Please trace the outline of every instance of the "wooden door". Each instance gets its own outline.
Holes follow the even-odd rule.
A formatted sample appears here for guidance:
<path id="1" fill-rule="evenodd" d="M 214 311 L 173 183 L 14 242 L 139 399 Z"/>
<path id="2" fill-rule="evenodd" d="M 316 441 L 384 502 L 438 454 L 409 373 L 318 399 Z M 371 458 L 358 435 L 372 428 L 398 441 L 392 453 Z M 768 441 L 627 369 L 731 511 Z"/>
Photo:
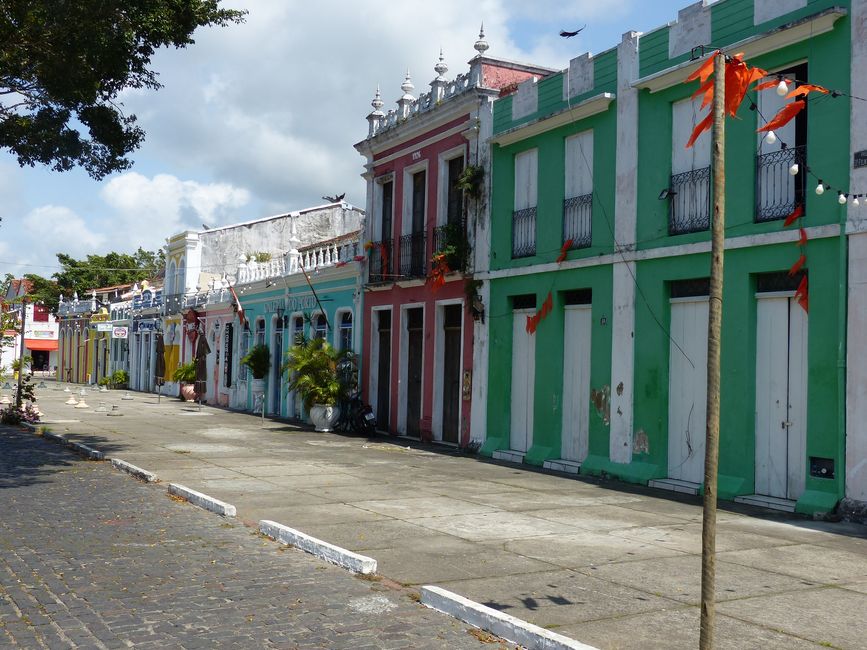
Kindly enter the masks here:
<path id="1" fill-rule="evenodd" d="M 521 452 L 526 452 L 532 444 L 535 372 L 535 335 L 526 331 L 527 317 L 535 313 L 535 310 L 527 309 L 513 310 L 512 368 L 511 373 L 511 410 L 510 449 Z"/>
<path id="2" fill-rule="evenodd" d="M 447 442 L 458 443 L 459 439 L 459 428 L 461 389 L 461 359 L 462 305 L 448 305 L 444 307 L 443 320 L 444 331 L 443 338 L 442 433 L 442 439 Z"/>
<path id="3" fill-rule="evenodd" d="M 406 310 L 407 335 L 407 350 L 406 354 L 407 372 L 407 383 L 406 433 L 410 436 L 420 437 L 421 430 L 423 353 L 424 346 L 423 333 L 423 308 L 414 308 Z"/>
<path id="4" fill-rule="evenodd" d="M 704 481 L 704 468 L 706 425 L 707 377 L 707 339 L 709 303 L 706 297 L 673 299 L 671 305 L 670 317 L 668 428 L 668 477 L 699 484 Z"/>
<path id="5" fill-rule="evenodd" d="M 375 312 L 378 316 L 378 351 L 376 372 L 377 376 L 377 399 L 376 418 L 378 429 L 389 430 L 390 398 L 390 383 L 391 369 L 390 365 L 391 355 L 391 311 L 384 310 Z"/>
<path id="6" fill-rule="evenodd" d="M 808 322 L 807 315 L 793 299 L 787 296 L 759 296 L 757 308 L 756 370 L 756 409 L 755 492 L 759 494 L 788 499 L 797 499 L 804 490 L 806 467 L 807 363 L 807 344 Z"/>
<path id="7" fill-rule="evenodd" d="M 567 305 L 565 309 L 564 332 L 564 358 L 562 408 L 563 415 L 561 449 L 561 457 L 566 460 L 581 462 L 586 458 L 588 451 L 589 412 L 590 394 L 591 305 Z"/>
<path id="8" fill-rule="evenodd" d="M 283 340 L 282 319 L 275 322 L 275 327 L 279 328 L 275 332 L 272 350 L 271 385 L 270 413 L 280 415 L 282 385 L 281 378 L 282 376 L 281 367 L 283 360 Z"/>

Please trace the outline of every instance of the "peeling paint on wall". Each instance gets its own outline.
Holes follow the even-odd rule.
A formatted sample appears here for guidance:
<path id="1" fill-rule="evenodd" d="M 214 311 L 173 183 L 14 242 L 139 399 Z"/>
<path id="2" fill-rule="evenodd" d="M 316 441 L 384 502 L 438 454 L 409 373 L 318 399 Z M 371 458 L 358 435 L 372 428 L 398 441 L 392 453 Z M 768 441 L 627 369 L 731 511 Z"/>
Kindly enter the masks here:
<path id="1" fill-rule="evenodd" d="M 610 386 L 605 385 L 600 389 L 591 389 L 591 401 L 598 415 L 602 418 L 603 424 L 608 425 L 610 422 Z"/>
<path id="2" fill-rule="evenodd" d="M 633 452 L 636 454 L 649 454 L 649 439 L 647 434 L 644 429 L 639 429 L 634 433 Z"/>

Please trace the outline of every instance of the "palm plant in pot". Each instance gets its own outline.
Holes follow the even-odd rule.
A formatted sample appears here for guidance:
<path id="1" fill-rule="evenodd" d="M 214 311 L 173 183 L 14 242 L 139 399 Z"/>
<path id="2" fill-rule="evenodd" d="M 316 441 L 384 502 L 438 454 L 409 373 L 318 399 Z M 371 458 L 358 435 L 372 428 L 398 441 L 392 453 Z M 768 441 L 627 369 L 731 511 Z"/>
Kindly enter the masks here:
<path id="1" fill-rule="evenodd" d="M 185 364 L 181 364 L 172 374 L 172 380 L 179 383 L 179 396 L 182 401 L 195 401 L 195 395 L 196 365 L 194 361 Z"/>
<path id="2" fill-rule="evenodd" d="M 249 369 L 253 377 L 252 392 L 260 394 L 265 392 L 265 379 L 271 368 L 271 355 L 270 350 L 265 344 L 258 344 L 251 348 L 247 354 L 241 359 L 241 363 Z"/>
<path id="3" fill-rule="evenodd" d="M 351 362 L 352 356 L 351 351 L 338 351 L 323 338 L 301 339 L 288 351 L 282 371 L 288 375 L 288 391 L 297 391 L 317 431 L 324 432 L 332 430 L 339 417 L 339 404 L 346 399 L 352 381 L 347 378 L 351 373 L 345 371 L 347 362 Z"/>

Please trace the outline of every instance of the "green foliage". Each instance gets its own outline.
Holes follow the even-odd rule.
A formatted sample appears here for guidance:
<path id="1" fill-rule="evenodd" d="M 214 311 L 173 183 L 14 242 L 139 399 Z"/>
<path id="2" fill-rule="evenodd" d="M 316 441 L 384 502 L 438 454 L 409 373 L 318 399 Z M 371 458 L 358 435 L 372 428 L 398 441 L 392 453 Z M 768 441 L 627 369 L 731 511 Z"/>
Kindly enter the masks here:
<path id="1" fill-rule="evenodd" d="M 307 409 L 315 404 L 334 405 L 346 399 L 355 382 L 354 357 L 351 351 L 338 351 L 321 337 L 297 342 L 289 351 L 281 371 L 288 374 L 288 390 L 297 391 Z"/>
<path id="2" fill-rule="evenodd" d="M 31 405 L 23 405 L 20 407 L 11 404 L 0 411 L 0 424 L 18 426 L 21 422 L 34 423 L 39 422 L 39 415 L 35 406 Z"/>
<path id="3" fill-rule="evenodd" d="M 245 366 L 249 368 L 254 378 L 259 379 L 265 378 L 271 367 L 271 356 L 270 349 L 265 345 L 260 344 L 252 347 L 246 355 L 241 359 L 241 363 Z"/>
<path id="4" fill-rule="evenodd" d="M 98 385 L 101 386 L 109 386 L 111 382 L 111 381 L 110 377 L 104 377 L 98 380 Z"/>
<path id="5" fill-rule="evenodd" d="M 479 199 L 482 194 L 484 175 L 484 171 L 483 167 L 476 165 L 467 165 L 462 171 L 455 184 L 457 188 L 464 192 L 464 194 L 473 199 Z"/>
<path id="6" fill-rule="evenodd" d="M 15 342 L 15 337 L 14 333 L 18 328 L 17 318 L 10 313 L 3 311 L 0 314 L 0 348 L 9 348 L 14 346 Z"/>
<path id="7" fill-rule="evenodd" d="M 445 256 L 445 260 L 450 270 L 455 271 L 462 271 L 468 268 L 469 257 L 471 249 L 462 223 L 449 223 L 444 226 L 444 238 L 440 248 L 432 256 L 432 261 L 436 262 L 436 258 L 440 256 Z"/>
<path id="8" fill-rule="evenodd" d="M 54 171 L 66 171 L 81 165 L 94 180 L 132 166 L 126 156 L 141 145 L 145 133 L 136 124 L 136 115 L 125 115 L 117 99 L 127 89 L 158 89 L 157 72 L 150 67 L 152 57 L 160 47 L 183 48 L 193 43 L 192 34 L 199 27 L 242 22 L 245 12 L 219 8 L 220 0 L 105 0 L 101 1 L 5 0 L 0 6 L 0 148 L 10 149 L 22 166 L 49 165 Z"/>
<path id="9" fill-rule="evenodd" d="M 193 361 L 185 364 L 181 364 L 172 374 L 172 381 L 183 383 L 194 383 L 196 378 L 196 363 Z"/>
<path id="10" fill-rule="evenodd" d="M 21 370 L 21 366 L 22 358 L 17 358 L 12 361 L 11 367 L 14 372 L 18 372 Z M 25 368 L 26 367 L 30 367 L 32 363 L 32 357 L 26 354 L 23 358 Z"/>
<path id="11" fill-rule="evenodd" d="M 61 288 L 57 282 L 35 274 L 27 274 L 23 277 L 31 283 L 31 289 L 27 295 L 28 302 L 38 302 L 43 304 L 49 311 L 49 313 L 56 313 L 56 309 L 61 293 Z"/>
<path id="12" fill-rule="evenodd" d="M 271 261 L 272 255 L 270 252 L 260 251 L 259 252 L 249 253 L 247 255 L 247 261 L 254 261 L 258 263 L 262 263 Z"/>
<path id="13" fill-rule="evenodd" d="M 115 388 L 123 388 L 127 387 L 129 381 L 129 377 L 128 373 L 124 370 L 117 370 L 113 372 L 110 378 L 110 384 Z"/>

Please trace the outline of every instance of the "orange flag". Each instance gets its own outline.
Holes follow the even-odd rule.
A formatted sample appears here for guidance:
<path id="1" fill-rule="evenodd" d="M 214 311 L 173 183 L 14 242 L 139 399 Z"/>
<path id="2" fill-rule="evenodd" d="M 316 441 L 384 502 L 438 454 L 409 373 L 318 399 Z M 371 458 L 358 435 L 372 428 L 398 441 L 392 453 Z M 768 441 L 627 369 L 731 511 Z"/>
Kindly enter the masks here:
<path id="1" fill-rule="evenodd" d="M 563 262 L 566 258 L 568 250 L 570 249 L 573 243 L 573 239 L 570 238 L 566 240 L 560 250 L 560 253 L 556 259 L 556 263 L 559 264 Z"/>
<path id="2" fill-rule="evenodd" d="M 797 219 L 803 216 L 804 211 L 802 205 L 798 204 L 796 206 L 791 214 L 787 216 L 784 222 L 784 227 L 788 227 Z"/>
<path id="3" fill-rule="evenodd" d="M 807 276 L 804 275 L 795 294 L 795 299 L 804 310 L 806 312 L 808 312 L 808 283 Z"/>
<path id="4" fill-rule="evenodd" d="M 829 90 L 819 85 L 811 84 L 802 84 L 790 92 L 786 96 L 787 99 L 800 96 L 806 96 L 811 92 L 818 92 L 824 94 L 830 94 Z"/>
<path id="5" fill-rule="evenodd" d="M 796 262 L 792 266 L 788 272 L 789 276 L 794 276 L 799 272 L 806 262 L 806 256 L 802 254 Z"/>
<path id="6" fill-rule="evenodd" d="M 700 135 L 711 128 L 713 121 L 713 113 L 711 110 L 706 117 L 695 127 L 689 140 L 686 145 L 686 148 L 691 148 Z"/>
<path id="7" fill-rule="evenodd" d="M 769 131 L 782 127 L 794 118 L 799 112 L 805 108 L 806 104 L 804 100 L 797 100 L 786 105 L 776 114 L 772 120 L 757 130 L 758 132 Z"/>
<path id="8" fill-rule="evenodd" d="M 698 78 L 703 84 L 709 76 L 710 77 L 713 72 L 714 64 L 714 59 L 719 52 L 719 49 L 709 56 L 705 62 L 691 74 L 687 77 L 686 82 L 692 81 Z"/>

